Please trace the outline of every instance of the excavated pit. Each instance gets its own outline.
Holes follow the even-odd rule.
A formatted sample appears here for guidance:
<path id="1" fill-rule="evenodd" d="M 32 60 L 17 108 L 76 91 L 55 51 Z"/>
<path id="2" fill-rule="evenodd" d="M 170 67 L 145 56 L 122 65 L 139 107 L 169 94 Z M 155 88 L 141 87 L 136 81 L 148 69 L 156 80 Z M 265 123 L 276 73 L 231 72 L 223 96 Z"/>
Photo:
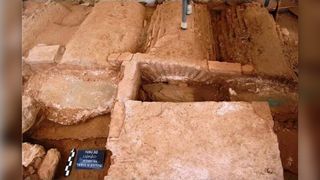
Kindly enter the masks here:
<path id="1" fill-rule="evenodd" d="M 253 3 L 245 3 L 235 6 L 225 6 L 221 8 L 209 8 L 211 15 L 213 39 L 213 44 L 215 57 L 211 60 L 253 65 L 255 70 L 258 74 L 273 77 L 278 77 L 293 80 L 298 79 L 294 73 L 294 69 L 290 67 L 291 61 L 285 56 L 288 56 L 288 52 L 283 48 L 283 37 L 278 26 L 266 8 L 262 8 L 261 4 Z"/>
<path id="2" fill-rule="evenodd" d="M 235 76 L 212 75 L 211 73 L 204 70 L 198 70 L 179 66 L 175 66 L 173 71 L 167 70 L 171 68 L 156 64 L 151 65 L 142 65 L 141 70 L 141 83 L 139 86 L 137 100 L 152 102 L 190 102 L 213 101 L 244 101 L 248 102 L 257 101 L 266 101 L 268 102 L 275 121 L 284 122 L 291 121 L 297 126 L 298 101 L 297 84 L 285 81 L 283 82 L 273 79 L 267 79 L 259 77 Z M 200 74 L 198 77 L 191 74 Z M 175 72 L 181 72 L 179 74 Z"/>

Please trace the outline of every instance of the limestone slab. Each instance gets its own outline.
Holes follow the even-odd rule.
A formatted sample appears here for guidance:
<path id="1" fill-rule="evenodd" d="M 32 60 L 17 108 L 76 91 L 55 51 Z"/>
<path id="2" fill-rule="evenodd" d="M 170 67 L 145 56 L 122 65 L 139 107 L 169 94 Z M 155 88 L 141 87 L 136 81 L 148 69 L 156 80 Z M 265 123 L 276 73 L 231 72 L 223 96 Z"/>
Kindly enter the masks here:
<path id="1" fill-rule="evenodd" d="M 193 13 L 187 17 L 188 29 L 186 30 L 181 30 L 180 26 L 181 22 L 181 8 L 182 3 L 178 1 L 169 1 L 157 6 L 157 7 L 151 18 L 150 25 L 148 29 L 148 35 L 145 49 L 148 54 L 154 55 L 163 59 L 171 58 L 174 61 L 179 62 L 188 62 L 197 65 L 206 66 L 206 62 L 214 57 L 212 45 L 212 36 L 210 18 L 210 14 L 205 4 L 193 4 Z"/>
<path id="2" fill-rule="evenodd" d="M 40 109 L 40 107 L 34 99 L 28 96 L 24 96 L 23 94 L 22 99 L 22 133 L 24 133 L 30 129 L 36 121 L 37 116 Z"/>
<path id="3" fill-rule="evenodd" d="M 272 129 L 273 123 L 267 103 L 227 102 L 210 102 L 176 103 L 142 102 L 130 100 L 125 102 L 125 110 L 126 114 L 123 127 L 118 139 L 108 140 L 107 149 L 112 151 L 112 164 L 108 173 L 105 179 L 283 179 L 283 172 L 277 138 Z"/>
<path id="4" fill-rule="evenodd" d="M 70 67 L 56 67 L 42 73 L 39 73 L 30 78 L 26 86 L 25 93 L 34 98 L 40 103 L 44 104 L 46 113 L 47 119 L 64 125 L 70 125 L 110 112 L 113 105 L 116 94 L 116 86 L 114 82 L 107 71 L 103 69 L 93 69 Z"/>
<path id="5" fill-rule="evenodd" d="M 41 164 L 39 168 L 38 173 L 40 179 L 50 180 L 54 178 L 55 172 L 58 164 L 61 157 L 60 152 L 56 149 L 49 149 Z"/>
<path id="6" fill-rule="evenodd" d="M 92 11 L 80 26 L 78 30 L 74 35 L 66 47 L 66 51 L 62 59 L 61 63 L 76 64 L 86 66 L 90 66 L 94 64 L 103 65 L 103 66 L 107 64 L 107 58 L 110 53 L 131 52 L 135 52 L 138 47 L 139 38 L 143 28 L 144 12 L 144 7 L 137 2 L 131 1 L 126 1 L 122 2 L 118 1 L 106 1 L 97 3 L 93 8 Z"/>

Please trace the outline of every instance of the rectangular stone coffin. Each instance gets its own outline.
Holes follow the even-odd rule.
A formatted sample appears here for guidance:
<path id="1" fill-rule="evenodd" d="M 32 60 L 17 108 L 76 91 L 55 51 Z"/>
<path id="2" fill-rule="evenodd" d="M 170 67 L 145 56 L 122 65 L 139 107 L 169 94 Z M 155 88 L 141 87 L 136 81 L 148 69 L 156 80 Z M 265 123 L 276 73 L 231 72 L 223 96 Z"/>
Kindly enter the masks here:
<path id="1" fill-rule="evenodd" d="M 273 130 L 273 120 L 267 103 L 261 102 L 255 102 L 251 103 L 243 102 L 210 102 L 176 103 L 143 102 L 130 100 L 125 103 L 126 114 L 123 127 L 121 132 L 119 138 L 110 138 L 107 144 L 107 148 L 112 151 L 112 155 L 113 163 L 105 179 L 223 179 L 283 179 L 283 172 L 280 157 L 277 138 Z"/>

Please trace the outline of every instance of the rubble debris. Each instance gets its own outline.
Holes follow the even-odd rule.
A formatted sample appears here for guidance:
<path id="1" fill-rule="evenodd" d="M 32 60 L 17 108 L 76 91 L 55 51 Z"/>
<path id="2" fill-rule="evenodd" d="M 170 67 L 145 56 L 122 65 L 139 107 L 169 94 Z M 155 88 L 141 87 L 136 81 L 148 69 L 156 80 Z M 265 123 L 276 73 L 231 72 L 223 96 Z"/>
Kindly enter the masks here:
<path id="1" fill-rule="evenodd" d="M 33 145 L 29 143 L 22 143 L 22 164 L 24 167 L 28 167 L 30 164 L 35 163 L 36 159 L 39 158 L 43 158 L 45 154 L 46 153 L 44 148 L 40 145 L 35 144 Z M 37 162 L 36 164 L 38 164 Z"/>
<path id="2" fill-rule="evenodd" d="M 38 170 L 38 174 L 40 179 L 48 180 L 53 179 L 58 163 L 60 159 L 60 152 L 56 149 L 51 149 L 49 150 L 48 150 Z"/>
<path id="3" fill-rule="evenodd" d="M 60 159 L 60 154 L 58 150 L 56 149 L 50 149 L 46 152 L 43 146 L 36 144 L 32 144 L 25 142 L 23 143 L 22 144 L 22 154 L 23 176 L 25 180 L 29 179 L 34 180 L 32 179 L 52 180 L 54 176 L 56 168 Z"/>

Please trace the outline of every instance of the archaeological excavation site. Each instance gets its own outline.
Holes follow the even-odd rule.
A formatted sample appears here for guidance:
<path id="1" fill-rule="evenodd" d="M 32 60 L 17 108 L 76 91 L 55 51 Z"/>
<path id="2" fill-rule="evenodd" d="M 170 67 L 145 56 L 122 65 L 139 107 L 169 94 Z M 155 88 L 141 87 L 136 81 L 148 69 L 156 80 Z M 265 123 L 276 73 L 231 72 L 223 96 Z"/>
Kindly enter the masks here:
<path id="1" fill-rule="evenodd" d="M 181 180 L 235 180 L 239 179 L 268 180 L 282 179 L 289 180 L 298 179 L 298 0 L 292 0 L 105 0 L 24 0 L 22 12 L 22 131 L 23 135 L 22 152 L 23 180 L 71 179 L 76 180 L 130 180 L 134 179 Z"/>

